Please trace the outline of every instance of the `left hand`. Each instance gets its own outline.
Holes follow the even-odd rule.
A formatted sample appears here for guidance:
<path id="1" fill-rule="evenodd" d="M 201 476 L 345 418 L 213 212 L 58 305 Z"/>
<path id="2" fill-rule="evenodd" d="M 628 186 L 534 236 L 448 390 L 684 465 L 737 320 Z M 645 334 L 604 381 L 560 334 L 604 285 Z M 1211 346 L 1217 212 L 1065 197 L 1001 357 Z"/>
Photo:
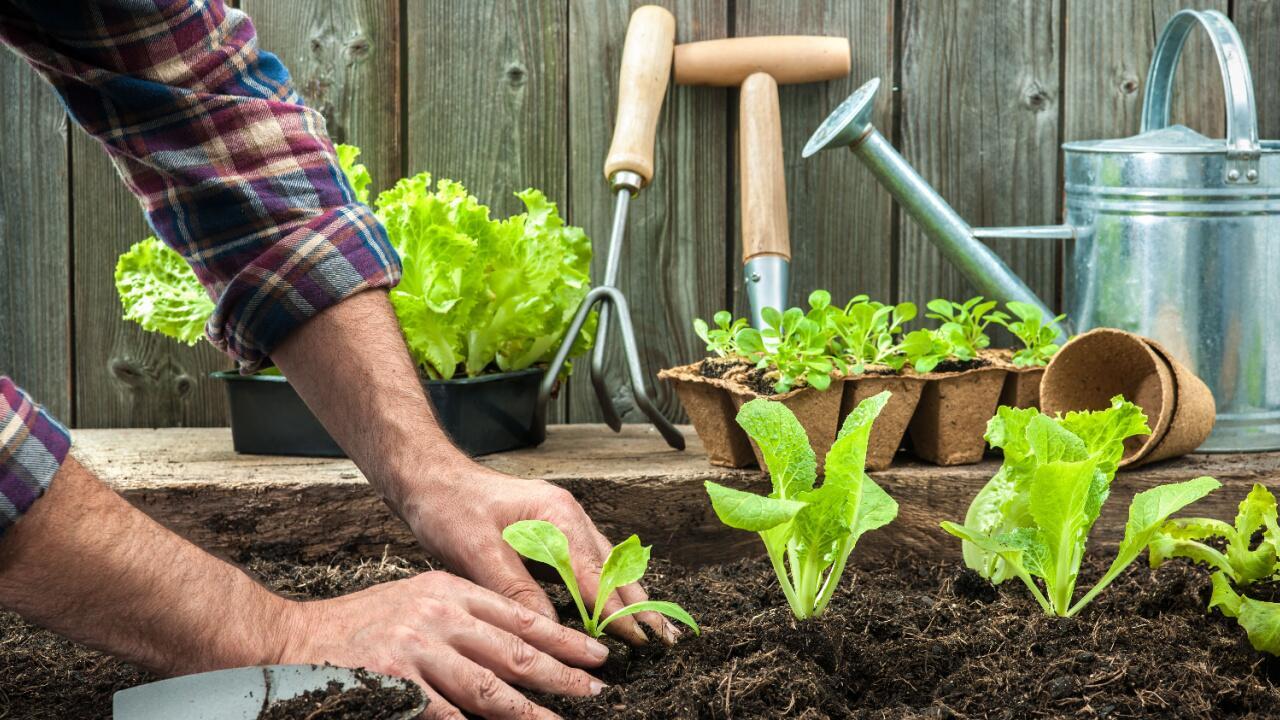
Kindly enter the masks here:
<path id="1" fill-rule="evenodd" d="M 554 620 L 558 619 L 553 605 L 526 569 L 520 556 L 502 539 L 502 531 L 513 522 L 529 519 L 545 520 L 557 526 L 568 538 L 575 575 L 587 607 L 594 606 L 602 565 L 612 546 L 569 492 L 546 482 L 512 477 L 468 461 L 457 470 L 431 473 L 431 478 L 410 493 L 406 518 L 422 545 L 455 572 Z M 649 612 L 615 620 L 606 630 L 633 644 L 643 644 L 647 639 L 637 619 L 669 645 L 679 636 L 679 630 L 661 615 Z M 605 617 L 626 605 L 649 599 L 639 583 L 620 588 L 605 604 Z"/>

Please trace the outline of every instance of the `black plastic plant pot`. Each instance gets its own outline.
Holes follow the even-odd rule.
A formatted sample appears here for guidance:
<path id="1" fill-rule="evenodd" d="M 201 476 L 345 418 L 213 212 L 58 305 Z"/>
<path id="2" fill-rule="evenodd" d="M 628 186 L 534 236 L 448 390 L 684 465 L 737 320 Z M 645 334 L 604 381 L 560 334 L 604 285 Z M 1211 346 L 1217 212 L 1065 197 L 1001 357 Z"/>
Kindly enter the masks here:
<path id="1" fill-rule="evenodd" d="M 210 376 L 226 381 L 234 451 L 249 454 L 325 457 L 345 457 L 345 453 L 332 438 L 287 380 L 281 375 L 243 375 L 233 372 L 215 372 Z"/>
<path id="2" fill-rule="evenodd" d="M 534 426 L 536 402 L 544 370 L 531 368 L 525 370 L 449 380 L 429 380 L 424 382 L 439 421 L 456 445 L 473 457 L 535 445 L 537 435 Z M 341 457 L 345 454 L 283 376 L 275 375 L 242 375 L 232 372 L 218 372 L 211 375 L 227 382 L 234 450 L 248 454 Z"/>

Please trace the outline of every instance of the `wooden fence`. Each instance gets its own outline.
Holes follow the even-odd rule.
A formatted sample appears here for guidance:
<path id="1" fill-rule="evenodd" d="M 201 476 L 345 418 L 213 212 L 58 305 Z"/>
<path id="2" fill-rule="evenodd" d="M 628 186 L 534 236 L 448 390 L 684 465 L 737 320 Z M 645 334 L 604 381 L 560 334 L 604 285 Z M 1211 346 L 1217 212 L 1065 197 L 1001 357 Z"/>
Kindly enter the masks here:
<path id="1" fill-rule="evenodd" d="M 1169 15 L 1186 6 L 1228 11 L 1241 31 L 1252 62 L 1264 137 L 1280 137 L 1280 0 L 662 0 L 677 16 L 677 42 L 772 33 L 843 35 L 851 40 L 854 69 L 847 80 L 781 88 L 796 300 L 820 286 L 841 299 L 861 291 L 886 300 L 965 295 L 970 290 L 849 153 L 831 152 L 801 161 L 801 144 L 827 112 L 867 78 L 884 78 L 875 122 L 922 174 L 974 225 L 1044 224 L 1061 218 L 1061 142 L 1136 133 L 1145 75 L 1156 35 Z M 459 180 L 501 214 L 516 211 L 515 189 L 540 187 L 596 239 L 597 268 L 602 267 L 612 204 L 600 170 L 612 129 L 617 68 L 627 19 L 636 2 L 606 0 L 239 0 L 258 26 L 262 47 L 283 57 L 307 101 L 324 112 L 333 139 L 360 145 L 378 191 L 405 174 L 423 170 Z M 49 89 L 13 56 L 0 57 L 0 138 L 0 279 L 0 366 L 61 417 L 80 427 L 218 425 L 226 422 L 223 389 L 205 376 L 227 364 L 210 346 L 188 349 L 123 322 L 111 279 L 116 256 L 148 232 L 141 213 L 96 144 L 69 124 Z M 656 180 L 635 202 L 621 272 L 649 372 L 701 355 L 689 319 L 730 305 L 743 312 L 736 212 L 736 91 L 680 87 L 670 91 L 659 132 Z M 1223 134 L 1222 96 L 1216 62 L 1203 39 L 1195 37 L 1181 66 L 1174 119 L 1215 137 Z M 994 242 L 1011 266 L 1049 299 L 1059 296 L 1063 249 L 1052 243 Z M 599 416 L 585 376 L 571 384 L 556 413 L 560 420 L 593 421 Z M 620 408 L 636 421 L 616 350 L 609 357 Z M 672 392 L 659 388 L 662 409 L 680 413 Z"/>

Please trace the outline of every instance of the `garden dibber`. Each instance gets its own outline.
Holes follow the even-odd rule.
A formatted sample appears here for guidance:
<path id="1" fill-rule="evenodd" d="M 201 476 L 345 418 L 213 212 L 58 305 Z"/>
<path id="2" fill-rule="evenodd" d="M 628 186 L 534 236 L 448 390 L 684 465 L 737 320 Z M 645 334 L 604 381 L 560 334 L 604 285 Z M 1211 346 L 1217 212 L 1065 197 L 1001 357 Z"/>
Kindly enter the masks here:
<path id="1" fill-rule="evenodd" d="M 603 172 L 616 198 L 604 279 L 585 296 L 541 384 L 535 414 L 535 443 L 544 442 L 547 407 L 559 373 L 593 307 L 600 305 L 595 341 L 590 360 L 590 377 L 607 425 L 617 433 L 622 427 L 622 420 L 608 392 L 604 370 L 604 355 L 612 313 L 617 314 L 634 400 L 672 448 L 683 450 L 686 442 L 678 429 L 659 411 L 646 386 L 626 298 L 616 285 L 630 199 L 652 180 L 655 133 L 670 74 L 674 43 L 675 19 L 665 8 L 644 5 L 632 14 L 624 44 L 619 81 L 617 122 Z"/>

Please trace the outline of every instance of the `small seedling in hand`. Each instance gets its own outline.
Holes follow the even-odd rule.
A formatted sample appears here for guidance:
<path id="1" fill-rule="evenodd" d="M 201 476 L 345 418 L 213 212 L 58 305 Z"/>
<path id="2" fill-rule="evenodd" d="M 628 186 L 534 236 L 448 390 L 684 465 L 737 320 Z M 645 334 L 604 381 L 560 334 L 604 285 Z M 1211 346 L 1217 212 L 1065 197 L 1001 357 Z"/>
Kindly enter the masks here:
<path id="1" fill-rule="evenodd" d="M 617 619 L 641 612 L 658 612 L 687 625 L 697 634 L 701 631 L 693 619 L 678 603 L 648 600 L 626 606 L 601 619 L 607 599 L 619 588 L 639 581 L 646 571 L 650 558 L 651 546 L 642 546 L 637 536 L 633 535 L 612 548 L 602 567 L 596 599 L 592 612 L 588 613 L 575 577 L 570 557 L 568 542 L 561 530 L 552 523 L 540 520 L 523 520 L 512 524 L 503 531 L 503 539 L 525 558 L 550 565 L 556 569 L 578 608 L 586 632 L 593 637 L 599 637 L 610 623 Z"/>
<path id="2" fill-rule="evenodd" d="M 742 356 L 736 339 L 738 334 L 747 327 L 747 320 L 743 318 L 733 319 L 730 311 L 722 310 L 715 313 L 713 317 L 716 328 L 710 328 L 706 322 L 700 318 L 694 319 L 693 323 L 696 333 L 706 344 L 707 351 L 720 357 L 735 356 Z"/>
<path id="3" fill-rule="evenodd" d="M 1280 656 L 1280 603 L 1257 600 L 1241 594 L 1233 586 L 1245 587 L 1280 576 L 1277 554 L 1280 547 L 1280 527 L 1277 522 L 1277 504 L 1275 496 L 1264 486 L 1256 484 L 1240 505 L 1233 525 L 1211 518 L 1176 519 L 1167 522 L 1151 542 L 1149 548 L 1151 567 L 1156 568 L 1172 558 L 1183 558 L 1207 565 L 1212 571 L 1213 590 L 1209 606 L 1236 620 L 1245 630 L 1254 649 Z M 1223 551 L 1205 541 L 1212 538 L 1222 542 Z M 1255 547 L 1252 539 L 1261 535 Z"/>
<path id="4" fill-rule="evenodd" d="M 1013 354 L 1012 361 L 1015 366 L 1026 367 L 1045 366 L 1059 349 L 1056 340 L 1060 332 L 1058 324 L 1067 318 L 1063 313 L 1045 324 L 1041 311 L 1033 305 L 1012 300 L 1005 305 L 1019 320 L 1012 321 L 1007 318 L 994 320 L 1005 327 L 1023 343 L 1024 347 Z"/>
<path id="5" fill-rule="evenodd" d="M 1037 410 L 1002 407 L 988 425 L 987 440 L 1004 451 L 1003 466 L 973 500 L 963 526 L 947 521 L 941 526 L 964 541 L 965 564 L 997 583 L 1014 576 L 1023 581 L 1046 614 L 1074 617 L 1125 570 L 1158 533 L 1168 517 L 1221 486 L 1211 476 L 1163 485 L 1136 494 L 1129 507 L 1129 518 L 1115 559 L 1098 583 L 1074 603 L 1074 592 L 1089 533 L 1109 495 L 1109 488 L 1124 450 L 1124 438 L 1151 433 L 1141 409 L 1117 396 L 1108 410 L 1093 412 L 1072 412 L 1062 418 L 1048 417 Z"/>
<path id="6" fill-rule="evenodd" d="M 891 395 L 886 391 L 863 401 L 849 414 L 825 459 L 825 479 L 816 489 L 816 457 L 803 428 L 785 404 L 757 398 L 743 405 L 736 419 L 760 447 L 770 474 L 772 492 L 766 496 L 740 491 L 707 481 L 706 487 L 717 515 L 727 526 L 760 534 L 792 613 L 801 620 L 822 615 L 833 595 L 860 535 L 888 524 L 897 516 L 898 506 L 864 471 L 868 440 L 874 422 Z"/>
<path id="7" fill-rule="evenodd" d="M 990 346 L 990 339 L 985 332 L 987 326 L 993 322 L 1002 324 L 1010 319 L 1005 313 L 995 310 L 997 301 L 985 301 L 980 295 L 962 303 L 958 303 L 943 299 L 934 299 L 927 303 L 927 308 L 931 311 L 926 317 L 957 326 L 970 347 L 976 351 Z"/>

